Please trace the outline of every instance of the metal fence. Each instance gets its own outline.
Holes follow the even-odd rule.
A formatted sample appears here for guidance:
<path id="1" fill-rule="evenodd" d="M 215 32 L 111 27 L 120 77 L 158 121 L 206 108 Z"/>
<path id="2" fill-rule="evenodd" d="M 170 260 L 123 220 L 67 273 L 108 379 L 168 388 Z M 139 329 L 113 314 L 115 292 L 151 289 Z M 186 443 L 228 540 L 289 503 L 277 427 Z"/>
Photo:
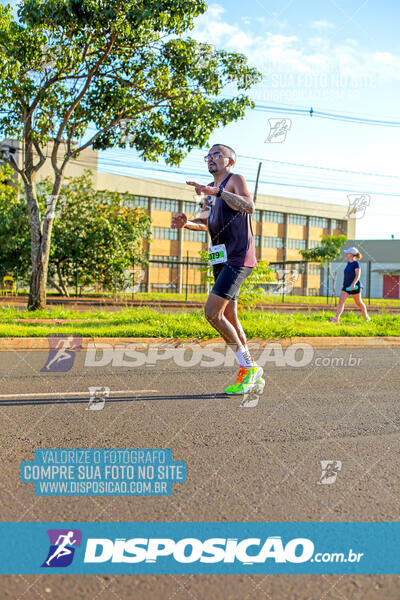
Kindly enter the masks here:
<path id="1" fill-rule="evenodd" d="M 127 269 L 125 282 L 122 286 L 116 284 L 113 290 L 106 291 L 98 284 L 84 286 L 80 280 L 79 267 L 74 274 L 74 284 L 68 286 L 69 296 L 81 296 L 92 295 L 122 297 L 134 299 L 136 294 L 140 292 L 182 294 L 187 298 L 188 294 L 209 293 L 213 284 L 212 267 L 208 266 L 208 272 L 200 272 L 206 266 L 199 258 L 187 255 L 182 261 L 176 257 L 160 256 L 150 258 L 149 265 L 132 265 L 132 269 Z M 267 295 L 273 296 L 275 301 L 283 303 L 288 296 L 323 296 L 329 303 L 334 303 L 341 290 L 345 263 L 334 263 L 331 268 L 337 272 L 334 294 L 333 285 L 326 266 L 312 265 L 303 261 L 281 261 L 268 264 L 276 272 L 276 282 L 267 282 L 262 285 Z M 391 265 L 386 269 L 374 261 L 360 262 L 362 273 L 363 295 L 366 299 L 388 297 L 399 298 L 400 263 L 396 271 L 395 265 Z M 0 295 L 27 294 L 29 289 L 29 277 L 20 277 L 17 271 L 5 273 L 0 270 Z M 47 294 L 58 294 L 58 290 L 49 283 L 47 287 Z M 132 284 L 132 272 L 136 273 Z M 205 281 L 208 274 L 210 281 Z"/>

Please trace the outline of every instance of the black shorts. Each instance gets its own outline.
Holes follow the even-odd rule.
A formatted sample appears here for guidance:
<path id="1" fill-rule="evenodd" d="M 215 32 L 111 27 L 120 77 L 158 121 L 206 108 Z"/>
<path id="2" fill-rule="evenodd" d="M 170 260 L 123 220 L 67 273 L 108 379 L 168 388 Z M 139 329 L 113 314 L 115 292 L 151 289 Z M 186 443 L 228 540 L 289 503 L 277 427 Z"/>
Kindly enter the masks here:
<path id="1" fill-rule="evenodd" d="M 239 295 L 240 288 L 243 282 L 251 273 L 254 267 L 240 266 L 232 266 L 225 263 L 220 263 L 212 266 L 215 283 L 211 291 L 211 293 L 230 300 L 237 300 Z"/>
<path id="2" fill-rule="evenodd" d="M 355 295 L 361 292 L 362 288 L 354 289 L 353 291 L 349 290 L 346 290 L 345 286 L 344 288 L 343 286 L 342 291 L 344 291 L 350 295 Z"/>

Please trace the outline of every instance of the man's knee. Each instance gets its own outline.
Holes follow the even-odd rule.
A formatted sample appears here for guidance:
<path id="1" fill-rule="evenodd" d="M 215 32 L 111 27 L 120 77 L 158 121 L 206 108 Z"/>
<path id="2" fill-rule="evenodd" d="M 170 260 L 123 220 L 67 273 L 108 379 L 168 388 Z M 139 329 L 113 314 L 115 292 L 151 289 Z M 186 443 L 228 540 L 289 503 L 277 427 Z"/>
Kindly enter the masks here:
<path id="1" fill-rule="evenodd" d="M 239 323 L 238 318 L 238 316 L 235 310 L 225 308 L 224 315 L 228 320 L 229 321 L 234 324 L 238 324 Z"/>
<path id="2" fill-rule="evenodd" d="M 222 318 L 222 313 L 219 311 L 214 308 L 216 307 L 208 306 L 206 304 L 205 311 L 205 316 L 206 320 L 210 322 L 211 324 L 216 323 L 218 323 Z"/>

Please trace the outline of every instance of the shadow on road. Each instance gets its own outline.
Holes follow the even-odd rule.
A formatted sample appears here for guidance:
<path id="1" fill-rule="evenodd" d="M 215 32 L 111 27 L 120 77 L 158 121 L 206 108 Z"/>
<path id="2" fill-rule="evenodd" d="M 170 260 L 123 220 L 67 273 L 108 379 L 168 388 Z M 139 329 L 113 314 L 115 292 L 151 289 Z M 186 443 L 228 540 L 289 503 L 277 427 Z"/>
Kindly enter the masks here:
<path id="1" fill-rule="evenodd" d="M 185 395 L 141 396 L 118 396 L 106 399 L 106 404 L 112 403 L 127 402 L 159 401 L 166 400 L 203 400 L 225 398 L 231 397 L 228 394 L 222 393 L 216 394 L 195 394 Z M 13 406 L 36 405 L 68 404 L 72 403 L 81 404 L 88 404 L 90 398 L 86 397 L 76 398 L 58 398 L 50 399 L 52 398 L 18 399 L 19 398 L 0 401 L 0 406 Z"/>

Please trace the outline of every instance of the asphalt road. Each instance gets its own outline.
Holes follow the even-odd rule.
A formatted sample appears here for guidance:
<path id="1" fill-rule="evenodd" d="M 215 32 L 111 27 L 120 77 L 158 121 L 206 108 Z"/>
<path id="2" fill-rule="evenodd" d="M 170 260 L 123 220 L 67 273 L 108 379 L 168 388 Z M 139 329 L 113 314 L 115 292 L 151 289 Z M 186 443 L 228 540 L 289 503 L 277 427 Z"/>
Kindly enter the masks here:
<path id="1" fill-rule="evenodd" d="M 236 378 L 236 365 L 185 366 L 175 353 L 169 360 L 146 361 L 142 366 L 120 366 L 121 354 L 112 363 L 89 366 L 85 352 L 77 352 L 73 366 L 68 372 L 42 372 L 48 353 L 35 351 L 0 352 L 1 453 L 0 506 L 2 521 L 398 521 L 400 504 L 400 407 L 400 349 L 340 349 L 311 351 L 302 362 L 298 355 L 270 354 L 264 366 L 266 383 L 264 393 L 249 406 L 243 406 L 243 397 L 226 397 L 222 390 Z M 45 598 L 113 600 L 121 599 L 206 600 L 367 600 L 400 598 L 400 578 L 394 575 L 130 575 L 85 576 L 15 575 L 0 577 L 1 599 L 41 599 Z M 175 483 L 171 497 L 50 497 L 34 495 L 33 484 L 19 481 L 19 462 L 32 459 L 37 448 L 171 448 L 174 460 L 186 460 L 188 472 L 186 483 Z M 110 394 L 102 410 L 88 410 L 88 386 L 109 386 Z M 320 486 L 322 460 L 342 462 L 335 483 Z M 257 348 L 252 351 L 257 361 Z"/>

